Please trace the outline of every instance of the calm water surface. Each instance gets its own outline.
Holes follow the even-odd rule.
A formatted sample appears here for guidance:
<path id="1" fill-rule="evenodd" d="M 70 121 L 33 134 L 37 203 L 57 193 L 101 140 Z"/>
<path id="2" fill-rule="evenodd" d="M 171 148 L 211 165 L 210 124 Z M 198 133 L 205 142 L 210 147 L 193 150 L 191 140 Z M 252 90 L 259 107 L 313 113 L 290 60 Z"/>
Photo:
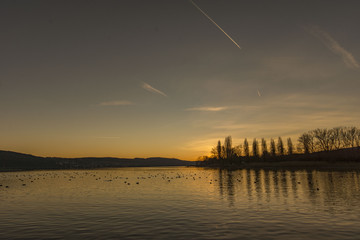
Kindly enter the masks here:
<path id="1" fill-rule="evenodd" d="M 355 171 L 343 172 L 245 170 L 232 171 L 179 167 L 164 167 L 162 168 L 130 168 L 95 170 L 42 171 L 24 172 L 0 173 L 0 235 L 0 239 L 24 239 L 29 238 L 66 239 L 310 239 L 360 239 L 360 173 Z"/>

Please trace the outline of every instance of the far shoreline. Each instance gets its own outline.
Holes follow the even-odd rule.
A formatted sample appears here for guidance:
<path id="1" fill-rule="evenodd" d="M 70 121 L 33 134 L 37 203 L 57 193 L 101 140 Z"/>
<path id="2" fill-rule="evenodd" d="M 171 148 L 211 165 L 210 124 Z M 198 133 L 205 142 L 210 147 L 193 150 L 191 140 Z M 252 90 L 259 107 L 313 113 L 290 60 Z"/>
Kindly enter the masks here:
<path id="1" fill-rule="evenodd" d="M 184 165 L 150 166 L 125 166 L 119 167 L 115 166 L 113 167 L 105 166 L 107 167 L 84 168 L 49 168 L 9 169 L 0 169 L 0 173 L 20 172 L 43 171 L 60 171 L 64 170 L 68 171 L 89 170 L 87 171 L 102 170 L 126 169 L 128 168 L 152 168 L 157 167 L 161 168 L 178 167 L 188 167 L 209 169 L 226 170 L 230 171 L 243 170 L 256 170 L 289 171 L 302 171 L 300 170 L 309 171 L 360 171 L 360 162 L 345 162 L 339 161 L 335 162 L 313 161 L 283 161 L 273 162 L 258 161 L 254 162 L 248 162 L 240 164 L 234 165 L 203 165 L 199 164 L 195 165 Z"/>
<path id="2" fill-rule="evenodd" d="M 19 171 L 46 170 L 91 169 L 119 168 L 128 167 L 150 167 L 183 166 L 193 166 L 197 163 L 173 158 L 152 157 L 150 158 L 135 158 L 131 159 L 127 158 L 114 158 L 110 157 L 102 158 L 91 157 L 81 158 L 69 158 L 47 157 L 42 157 L 21 153 L 0 150 L 0 172 Z"/>
<path id="3" fill-rule="evenodd" d="M 178 166 L 199 167 L 215 169 L 224 169 L 231 170 L 244 169 L 285 170 L 317 170 L 336 171 L 343 170 L 347 171 L 356 170 L 360 170 L 360 147 L 352 148 L 306 154 L 279 155 L 275 156 L 257 157 L 252 156 L 233 159 L 219 159 L 213 158 L 202 161 L 187 161 L 171 158 L 151 158 L 143 159 L 139 158 L 131 159 L 109 158 L 47 158 L 7 151 L 0 151 L 0 172 L 9 172 L 51 170 L 85 170 L 108 169 L 136 167 L 174 167 Z"/>
<path id="4" fill-rule="evenodd" d="M 113 167 L 106 167 L 86 168 L 46 168 L 22 169 L 1 169 L 0 167 L 0 173 L 20 172 L 24 172 L 41 171 L 64 171 L 62 170 L 71 171 L 75 171 L 82 170 L 86 171 L 103 170 L 125 169 L 132 168 L 162 168 L 181 167 L 198 167 L 194 165 L 193 166 L 177 165 L 171 165 L 167 166 L 163 165 L 165 166 L 133 166 Z"/>

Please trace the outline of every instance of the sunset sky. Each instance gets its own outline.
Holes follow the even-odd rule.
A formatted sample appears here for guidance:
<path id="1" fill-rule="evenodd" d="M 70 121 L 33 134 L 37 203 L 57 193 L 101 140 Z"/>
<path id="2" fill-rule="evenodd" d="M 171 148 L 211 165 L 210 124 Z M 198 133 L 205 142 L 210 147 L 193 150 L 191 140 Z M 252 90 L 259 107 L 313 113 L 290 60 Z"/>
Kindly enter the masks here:
<path id="1" fill-rule="evenodd" d="M 22 1 L 6 0 L 0 2 L 0 149 L 46 156 L 77 157 L 83 156 L 142 157 L 162 156 L 191 160 L 208 153 L 217 140 L 232 134 L 234 144 L 240 144 L 245 138 L 293 137 L 294 143 L 301 132 L 317 128 L 344 126 L 359 126 L 360 112 L 360 58 L 360 1 L 235 1 L 193 0 L 198 7 L 188 0 L 70 1 Z"/>

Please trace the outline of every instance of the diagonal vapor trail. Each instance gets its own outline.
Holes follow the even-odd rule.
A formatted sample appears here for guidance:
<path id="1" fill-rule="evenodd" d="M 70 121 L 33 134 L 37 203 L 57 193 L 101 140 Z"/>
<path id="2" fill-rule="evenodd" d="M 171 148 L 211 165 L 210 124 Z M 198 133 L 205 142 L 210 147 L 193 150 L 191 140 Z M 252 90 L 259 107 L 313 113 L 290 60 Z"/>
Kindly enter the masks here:
<path id="1" fill-rule="evenodd" d="M 168 96 L 163 92 L 159 90 L 144 82 L 143 81 L 142 88 L 143 88 L 148 91 L 154 93 L 162 95 L 166 97 Z"/>
<path id="2" fill-rule="evenodd" d="M 205 16 L 220 30 L 236 45 L 240 50 L 242 48 L 226 33 L 213 19 L 209 16 L 197 5 L 191 0 L 189 0 L 201 13 Z"/>

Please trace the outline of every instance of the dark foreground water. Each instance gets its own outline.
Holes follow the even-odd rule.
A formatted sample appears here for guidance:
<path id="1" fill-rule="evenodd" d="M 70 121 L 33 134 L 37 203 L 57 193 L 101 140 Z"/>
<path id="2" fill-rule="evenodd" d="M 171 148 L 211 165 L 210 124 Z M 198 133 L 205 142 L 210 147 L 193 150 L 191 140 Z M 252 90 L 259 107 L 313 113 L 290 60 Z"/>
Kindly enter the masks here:
<path id="1" fill-rule="evenodd" d="M 131 168 L 96 170 L 42 171 L 6 173 L 0 173 L 0 238 L 1 239 L 185 239 L 360 239 L 360 172 L 281 171 L 247 170 L 230 171 L 180 167 L 169 168 Z"/>

